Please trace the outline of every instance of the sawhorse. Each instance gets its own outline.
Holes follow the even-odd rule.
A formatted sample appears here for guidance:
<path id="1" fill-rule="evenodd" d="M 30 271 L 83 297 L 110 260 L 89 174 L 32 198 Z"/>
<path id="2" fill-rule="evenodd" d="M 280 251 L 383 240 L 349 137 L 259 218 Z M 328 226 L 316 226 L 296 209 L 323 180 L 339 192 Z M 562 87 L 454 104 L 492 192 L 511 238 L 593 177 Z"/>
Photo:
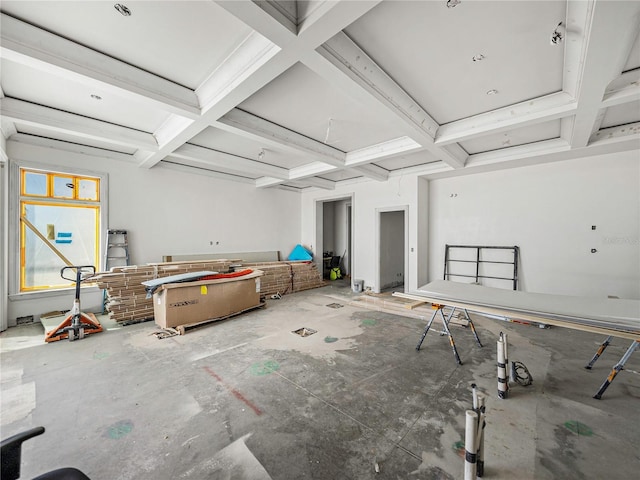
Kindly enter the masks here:
<path id="1" fill-rule="evenodd" d="M 634 340 L 630 346 L 617 364 L 613 367 L 611 372 L 593 398 L 600 399 L 608 387 L 620 371 L 623 370 L 624 366 L 635 350 L 640 349 L 640 340 Z M 613 336 L 608 336 L 598 349 L 596 353 L 591 360 L 585 367 L 587 369 L 591 369 L 597 360 L 609 344 Z"/>
<path id="2" fill-rule="evenodd" d="M 423 342 L 431 327 L 436 316 L 439 314 L 443 324 L 444 332 L 441 332 L 442 335 L 447 334 L 457 364 L 462 365 L 462 363 L 455 344 L 453 337 L 449 328 L 449 323 L 457 307 L 449 307 L 452 309 L 446 317 L 443 312 L 445 305 L 436 304 L 432 304 L 432 308 L 435 310 L 424 331 L 419 342 L 416 347 L 416 350 L 419 351 Z M 476 341 L 481 348 L 482 346 L 481 342 L 478 336 L 474 325 L 466 309 L 461 309 L 474 335 Z"/>

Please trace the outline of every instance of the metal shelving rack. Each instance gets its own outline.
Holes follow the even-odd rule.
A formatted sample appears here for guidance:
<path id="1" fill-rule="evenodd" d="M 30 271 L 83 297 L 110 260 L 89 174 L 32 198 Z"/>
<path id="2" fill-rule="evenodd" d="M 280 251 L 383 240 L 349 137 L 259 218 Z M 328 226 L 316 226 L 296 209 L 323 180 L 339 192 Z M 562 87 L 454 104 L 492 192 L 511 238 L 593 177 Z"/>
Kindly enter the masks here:
<path id="1" fill-rule="evenodd" d="M 450 280 L 450 277 L 459 277 L 474 278 L 476 283 L 481 279 L 492 279 L 508 281 L 512 282 L 513 290 L 517 290 L 518 286 L 518 270 L 519 246 L 488 246 L 466 245 L 446 245 L 445 247 L 444 270 L 444 280 Z M 480 268 L 482 264 L 496 264 L 513 265 L 513 275 L 510 277 L 483 275 Z M 512 251 L 513 255 L 513 261 L 508 261 L 486 260 L 482 258 L 482 250 L 499 250 Z M 471 263 L 475 264 L 475 275 L 467 274 L 459 274 L 450 272 L 450 263 Z M 476 249 L 475 260 L 451 258 L 451 249 Z"/>

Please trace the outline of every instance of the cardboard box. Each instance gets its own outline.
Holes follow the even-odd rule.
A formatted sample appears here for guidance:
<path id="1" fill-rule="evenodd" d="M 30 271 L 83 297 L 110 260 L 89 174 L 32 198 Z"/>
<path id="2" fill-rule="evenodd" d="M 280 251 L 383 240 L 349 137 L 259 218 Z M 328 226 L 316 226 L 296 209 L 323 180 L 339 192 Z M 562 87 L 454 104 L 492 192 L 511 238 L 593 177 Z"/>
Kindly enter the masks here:
<path id="1" fill-rule="evenodd" d="M 173 327 L 226 317 L 260 305 L 260 283 L 263 272 L 255 269 L 252 273 L 240 277 L 179 283 L 166 284 L 157 289 L 153 296 L 153 303 L 155 323 L 162 328 Z"/>

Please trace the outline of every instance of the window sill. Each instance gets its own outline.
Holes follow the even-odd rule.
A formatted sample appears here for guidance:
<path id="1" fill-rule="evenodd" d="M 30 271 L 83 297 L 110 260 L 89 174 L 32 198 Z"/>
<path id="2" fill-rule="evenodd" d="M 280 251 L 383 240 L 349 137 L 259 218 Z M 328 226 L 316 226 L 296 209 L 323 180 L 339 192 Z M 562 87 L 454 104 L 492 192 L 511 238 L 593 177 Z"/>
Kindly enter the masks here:
<path id="1" fill-rule="evenodd" d="M 75 287 L 70 287 L 68 288 L 50 290 L 43 290 L 10 294 L 8 299 L 11 301 L 17 301 L 34 300 L 46 298 L 51 298 L 61 296 L 71 296 L 75 294 Z M 92 293 L 97 292 L 100 290 L 96 285 L 89 286 L 81 286 L 81 293 Z"/>

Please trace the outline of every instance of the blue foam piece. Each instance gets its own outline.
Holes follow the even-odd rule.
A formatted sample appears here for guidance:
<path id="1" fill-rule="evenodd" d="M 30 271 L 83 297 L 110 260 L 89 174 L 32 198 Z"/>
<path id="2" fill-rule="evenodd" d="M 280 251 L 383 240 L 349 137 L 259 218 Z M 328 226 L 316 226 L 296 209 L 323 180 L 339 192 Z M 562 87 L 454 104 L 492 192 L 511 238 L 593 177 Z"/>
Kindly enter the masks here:
<path id="1" fill-rule="evenodd" d="M 310 252 L 305 248 L 302 245 L 298 244 L 291 252 L 287 259 L 291 261 L 296 260 L 312 260 L 312 256 Z"/>

